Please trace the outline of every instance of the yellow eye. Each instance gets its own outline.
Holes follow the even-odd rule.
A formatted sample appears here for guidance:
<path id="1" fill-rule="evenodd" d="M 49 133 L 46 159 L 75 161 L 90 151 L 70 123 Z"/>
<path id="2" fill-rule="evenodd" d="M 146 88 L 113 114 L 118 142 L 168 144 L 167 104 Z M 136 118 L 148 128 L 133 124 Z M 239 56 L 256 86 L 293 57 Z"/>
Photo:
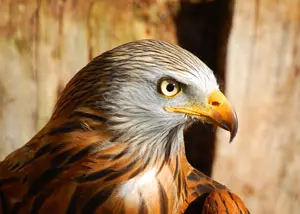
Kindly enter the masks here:
<path id="1" fill-rule="evenodd" d="M 181 92 L 181 88 L 179 83 L 176 81 L 172 79 L 164 79 L 160 81 L 159 90 L 161 93 L 163 95 L 167 97 L 173 97 Z"/>

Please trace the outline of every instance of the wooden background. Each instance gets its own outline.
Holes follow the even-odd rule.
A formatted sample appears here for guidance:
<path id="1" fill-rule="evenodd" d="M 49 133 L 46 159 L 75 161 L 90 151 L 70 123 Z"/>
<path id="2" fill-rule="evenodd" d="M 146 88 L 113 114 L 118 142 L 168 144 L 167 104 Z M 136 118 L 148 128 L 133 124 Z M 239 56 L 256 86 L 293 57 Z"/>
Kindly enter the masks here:
<path id="1" fill-rule="evenodd" d="M 237 0 L 236 2 L 233 26 L 228 48 L 227 75 L 227 93 L 237 109 L 240 123 L 239 132 L 236 139 L 232 145 L 228 146 L 223 132 L 219 136 L 217 152 L 215 161 L 213 177 L 221 181 L 240 193 L 241 198 L 245 198 L 252 213 L 293 214 L 300 213 L 300 0 L 262 0 L 251 1 Z"/>
<path id="2" fill-rule="evenodd" d="M 264 213 L 280 214 L 285 213 L 298 214 L 300 210 L 300 49 L 300 0 L 218 0 L 100 0 L 0 0 L 0 160 L 4 158 L 8 153 L 22 145 L 32 137 L 36 131 L 42 127 L 49 118 L 58 95 L 70 78 L 93 57 L 108 49 L 128 41 L 144 38 L 160 39 L 179 44 L 195 53 L 216 71 L 218 77 L 226 88 L 226 93 L 236 108 L 240 124 L 239 134 L 232 144 L 228 144 L 229 135 L 223 131 L 218 132 L 216 144 L 201 143 L 197 134 L 202 130 L 197 126 L 187 136 L 188 141 L 197 146 L 199 150 L 190 149 L 189 156 L 200 169 L 210 174 L 213 159 L 213 177 L 225 184 L 244 199 L 252 213 Z M 214 140 L 214 132 L 199 133 L 202 139 Z"/>

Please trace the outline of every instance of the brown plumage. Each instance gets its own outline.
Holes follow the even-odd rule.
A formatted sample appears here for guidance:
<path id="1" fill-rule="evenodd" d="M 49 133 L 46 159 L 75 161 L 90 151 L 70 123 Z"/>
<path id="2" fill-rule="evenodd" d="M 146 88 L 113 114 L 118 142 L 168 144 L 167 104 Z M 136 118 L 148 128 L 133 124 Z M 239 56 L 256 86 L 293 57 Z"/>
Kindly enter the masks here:
<path id="1" fill-rule="evenodd" d="M 93 60 L 77 74 L 67 85 L 58 101 L 52 117 L 42 130 L 37 133 L 26 145 L 12 153 L 0 164 L 0 213 L 164 213 L 162 214 L 183 213 L 193 201 L 200 200 L 199 213 L 248 213 L 242 201 L 225 187 L 193 168 L 186 159 L 182 133 L 187 126 L 198 119 L 214 123 L 230 131 L 233 139 L 236 132 L 236 117 L 225 97 L 221 96 L 212 73 L 200 60 L 181 48 L 163 42 L 151 40 L 143 40 L 123 45 L 103 54 Z"/>

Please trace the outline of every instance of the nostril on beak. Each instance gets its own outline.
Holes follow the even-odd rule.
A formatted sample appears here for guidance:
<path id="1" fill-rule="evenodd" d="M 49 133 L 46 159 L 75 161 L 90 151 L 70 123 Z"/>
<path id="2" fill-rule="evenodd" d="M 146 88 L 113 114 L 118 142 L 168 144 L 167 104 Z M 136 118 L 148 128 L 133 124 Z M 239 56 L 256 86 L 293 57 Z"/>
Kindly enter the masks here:
<path id="1" fill-rule="evenodd" d="M 212 100 L 211 105 L 216 106 L 216 107 L 221 105 L 221 103 L 217 101 L 213 101 Z"/>

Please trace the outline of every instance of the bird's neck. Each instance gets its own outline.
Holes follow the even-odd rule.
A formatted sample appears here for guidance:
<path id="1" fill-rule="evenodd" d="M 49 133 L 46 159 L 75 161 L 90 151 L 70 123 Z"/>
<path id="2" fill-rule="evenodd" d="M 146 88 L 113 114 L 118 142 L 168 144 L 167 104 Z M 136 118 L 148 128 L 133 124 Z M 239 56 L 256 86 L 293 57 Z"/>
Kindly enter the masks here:
<path id="1" fill-rule="evenodd" d="M 176 171 L 178 162 L 182 162 L 182 159 L 185 159 L 185 150 L 183 138 L 183 126 L 174 127 L 167 131 L 157 130 L 157 132 L 149 130 L 141 130 L 132 134 L 128 134 L 128 130 L 125 129 L 121 130 L 112 129 L 110 124 L 108 122 L 109 118 L 104 113 L 94 109 L 89 108 L 85 108 L 73 112 L 63 118 L 57 118 L 53 121 L 49 123 L 53 126 L 46 128 L 48 135 L 54 136 L 64 134 L 65 138 L 64 140 L 76 145 L 81 144 L 80 139 L 85 139 L 85 144 L 92 144 L 97 143 L 99 146 L 98 151 L 100 157 L 104 156 L 117 162 L 120 161 L 120 163 L 127 159 L 133 158 L 141 164 L 142 168 L 155 168 L 158 174 L 165 166 L 170 167 L 171 171 Z"/>
<path id="2" fill-rule="evenodd" d="M 180 154 L 185 152 L 183 136 L 184 125 L 174 127 L 167 129 L 168 127 L 162 129 L 162 125 L 159 124 L 158 128 L 153 127 L 146 128 L 139 124 L 135 125 L 134 131 L 127 129 L 122 129 L 122 125 L 118 124 L 118 128 L 114 128 L 114 125 L 109 123 L 109 117 L 102 111 L 91 108 L 81 108 L 68 114 L 61 118 L 59 117 L 50 122 L 51 126 L 46 129 L 51 135 L 62 134 L 66 133 L 69 138 L 74 139 L 74 136 L 80 134 L 81 136 L 85 135 L 92 136 L 96 140 L 101 139 L 101 146 L 106 147 L 113 145 L 126 148 L 126 154 L 135 155 L 144 160 L 150 162 L 155 162 L 155 164 L 160 162 L 165 163 L 173 160 Z"/>
<path id="3" fill-rule="evenodd" d="M 75 111 L 61 118 L 56 118 L 49 122 L 47 126 L 26 146 L 37 153 L 33 154 L 33 159 L 47 154 L 47 157 L 54 157 L 48 159 L 49 163 L 43 162 L 46 166 L 60 167 L 68 170 L 73 173 L 74 181 L 81 183 L 88 182 L 102 184 L 103 182 L 116 188 L 118 196 L 111 199 L 114 201 L 121 198 L 133 200 L 136 199 L 139 204 L 140 194 L 147 200 L 168 198 L 169 204 L 169 209 L 176 210 L 180 210 L 187 194 L 186 176 L 185 157 L 183 143 L 178 141 L 180 137 L 174 135 L 178 132 L 169 133 L 171 138 L 161 138 L 154 144 L 133 141 L 127 142 L 119 140 L 123 139 L 110 131 L 107 122 L 107 118 L 91 110 Z M 177 143 L 175 148 L 166 143 Z M 153 190 L 154 194 L 149 194 L 149 189 Z M 149 140 L 156 136 L 149 136 Z"/>

